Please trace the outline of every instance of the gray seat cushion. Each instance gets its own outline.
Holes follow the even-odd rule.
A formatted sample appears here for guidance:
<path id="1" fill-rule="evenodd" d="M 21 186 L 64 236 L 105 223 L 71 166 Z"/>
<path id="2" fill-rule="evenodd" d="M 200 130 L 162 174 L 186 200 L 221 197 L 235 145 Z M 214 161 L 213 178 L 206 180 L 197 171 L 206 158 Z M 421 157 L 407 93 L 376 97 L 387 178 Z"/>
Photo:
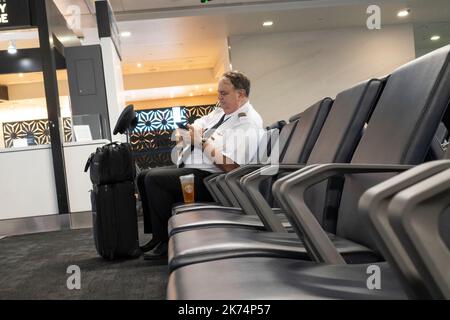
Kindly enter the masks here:
<path id="1" fill-rule="evenodd" d="M 280 299 L 284 300 L 293 299 L 406 299 L 406 296 L 390 267 L 385 263 L 379 263 L 381 274 L 381 290 L 368 290 L 367 285 L 368 276 L 367 271 L 368 264 L 358 265 L 321 265 L 311 262 L 277 258 L 239 258 L 213 261 L 199 264 L 194 264 L 175 270 L 169 277 L 167 299 L 203 300 L 228 299 L 236 300 L 247 299 Z"/>
<path id="2" fill-rule="evenodd" d="M 301 259 L 306 261 L 310 259 L 304 246 L 295 233 L 285 233 L 263 232 L 252 229 L 230 228 L 214 228 L 198 230 L 191 230 L 174 234 L 169 241 L 169 270 L 172 271 L 178 268 L 186 265 L 220 259 L 255 256 L 266 257 L 280 257 Z M 382 261 L 382 257 L 371 250 L 363 246 L 342 238 L 329 234 L 331 240 L 341 254 L 348 263 L 352 263 L 373 262 Z"/>
<path id="3" fill-rule="evenodd" d="M 255 228 L 263 231 L 265 228 L 259 217 L 255 215 L 243 215 L 241 210 L 231 210 L 211 209 L 209 210 L 193 211 L 173 216 L 169 219 L 168 228 L 169 236 L 181 232 L 192 229 L 207 228 L 215 227 L 232 226 L 244 228 Z M 284 227 L 289 228 L 290 224 L 284 215 L 279 215 Z"/>

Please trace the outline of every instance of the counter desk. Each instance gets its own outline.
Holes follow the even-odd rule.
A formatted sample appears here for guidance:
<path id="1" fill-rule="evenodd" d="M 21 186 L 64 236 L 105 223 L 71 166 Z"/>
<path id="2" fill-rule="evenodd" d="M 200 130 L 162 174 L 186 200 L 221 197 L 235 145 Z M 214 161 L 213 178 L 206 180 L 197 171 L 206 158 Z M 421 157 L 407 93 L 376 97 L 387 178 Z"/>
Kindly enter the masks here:
<path id="1" fill-rule="evenodd" d="M 53 169 L 51 149 L 50 145 L 40 145 L 21 148 L 0 149 L 0 220 L 58 214 L 58 208 Z M 109 142 L 108 140 L 93 140 L 95 141 L 67 143 L 63 145 L 66 171 L 70 213 L 90 211 L 91 207 L 89 191 L 93 188 L 89 178 L 89 172 L 85 173 L 84 168 L 89 155 L 99 147 Z"/>

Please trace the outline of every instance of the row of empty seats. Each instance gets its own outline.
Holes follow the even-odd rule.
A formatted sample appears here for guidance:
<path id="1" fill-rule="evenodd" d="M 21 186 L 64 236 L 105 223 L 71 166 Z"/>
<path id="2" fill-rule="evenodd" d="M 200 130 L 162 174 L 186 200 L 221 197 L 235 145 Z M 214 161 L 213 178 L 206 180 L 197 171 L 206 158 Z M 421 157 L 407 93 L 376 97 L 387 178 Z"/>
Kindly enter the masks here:
<path id="1" fill-rule="evenodd" d="M 255 164 L 244 166 L 229 173 L 208 178 L 207 183 L 217 203 L 174 206 L 172 217 L 169 221 L 169 280 L 167 298 L 172 299 L 366 299 L 450 298 L 450 278 L 443 270 L 449 267 L 449 217 L 438 218 L 448 205 L 442 185 L 449 184 L 450 161 L 436 159 L 450 157 L 445 148 L 448 131 L 448 109 L 450 102 L 450 46 L 446 46 L 399 68 L 386 78 L 365 81 L 338 94 L 335 99 L 325 98 L 290 119 L 288 123 L 276 122 L 270 129 L 282 128 L 278 139 L 279 161 L 277 165 Z M 373 267 L 380 268 L 382 287 L 372 290 L 367 286 L 368 270 Z M 436 191 L 440 197 L 438 201 L 424 189 Z M 411 240 L 413 232 L 422 234 Z M 437 260 L 440 266 L 432 268 Z M 431 234 L 438 226 L 439 232 Z"/>

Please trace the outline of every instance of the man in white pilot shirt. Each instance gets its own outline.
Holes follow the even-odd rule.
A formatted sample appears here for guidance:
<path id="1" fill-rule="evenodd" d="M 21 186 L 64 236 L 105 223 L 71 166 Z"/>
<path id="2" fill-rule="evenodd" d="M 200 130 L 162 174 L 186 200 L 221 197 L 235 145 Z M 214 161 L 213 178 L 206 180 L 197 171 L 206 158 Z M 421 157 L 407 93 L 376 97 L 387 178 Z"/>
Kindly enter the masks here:
<path id="1" fill-rule="evenodd" d="M 168 237 L 167 228 L 173 203 L 183 202 L 183 197 L 179 177 L 183 175 L 194 174 L 195 180 L 195 201 L 213 201 L 202 180 L 214 172 L 228 172 L 250 161 L 256 154 L 263 127 L 262 119 L 249 102 L 250 82 L 246 76 L 239 72 L 226 72 L 219 81 L 218 92 L 220 107 L 209 114 L 195 121 L 193 125 L 188 125 L 189 131 L 182 135 L 188 151 L 183 158 L 183 167 L 176 168 L 170 167 L 153 168 L 142 173 L 138 179 L 138 185 L 144 209 L 144 232 L 153 234 L 152 240 L 140 248 L 145 252 L 152 250 L 144 255 L 145 259 L 165 258 L 167 254 L 167 247 Z"/>

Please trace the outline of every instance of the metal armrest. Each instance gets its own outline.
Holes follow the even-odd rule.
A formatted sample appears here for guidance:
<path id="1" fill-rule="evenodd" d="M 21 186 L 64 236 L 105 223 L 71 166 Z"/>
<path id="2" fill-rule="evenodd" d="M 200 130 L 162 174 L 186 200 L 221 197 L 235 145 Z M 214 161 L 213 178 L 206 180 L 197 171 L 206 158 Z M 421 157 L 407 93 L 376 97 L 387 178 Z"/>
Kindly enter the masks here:
<path id="1" fill-rule="evenodd" d="M 398 236 L 420 276 L 416 279 L 411 279 L 415 283 L 420 282 L 421 286 L 427 288 L 430 296 L 436 299 L 450 299 L 450 279 L 449 275 L 450 263 L 450 251 L 442 239 L 439 230 L 439 221 L 440 215 L 450 204 L 449 192 L 450 188 L 450 170 L 447 169 L 400 192 L 393 199 L 389 207 L 389 218 Z"/>
<path id="2" fill-rule="evenodd" d="M 195 212 L 203 211 L 214 210 L 218 209 L 226 213 L 227 212 L 233 212 L 231 213 L 242 212 L 242 214 L 244 214 L 241 209 L 240 207 L 228 207 L 220 205 L 214 204 L 204 204 L 200 205 L 194 205 L 190 207 L 185 207 L 174 210 L 172 214 L 180 214 L 188 212 L 197 211 Z"/>
<path id="3" fill-rule="evenodd" d="M 216 180 L 216 184 L 219 189 L 220 191 L 221 189 L 222 194 L 228 201 L 233 207 L 240 207 L 240 205 L 238 201 L 234 195 L 225 181 L 225 178 L 226 174 L 219 176 Z"/>
<path id="4" fill-rule="evenodd" d="M 225 181 L 231 191 L 236 199 L 237 199 L 240 206 L 243 210 L 245 214 L 256 215 L 256 211 L 254 209 L 250 204 L 250 200 L 248 199 L 247 195 L 243 193 L 239 185 L 239 179 L 245 175 L 264 166 L 265 165 L 259 164 L 250 164 L 235 169 L 231 171 L 225 175 Z"/>
<path id="5" fill-rule="evenodd" d="M 218 197 L 215 192 L 215 190 L 213 184 L 215 183 L 215 179 L 220 175 L 223 173 L 214 173 L 204 178 L 203 181 L 205 186 L 213 198 L 217 203 L 221 203 Z"/>
<path id="6" fill-rule="evenodd" d="M 217 176 L 210 180 L 210 184 L 209 184 L 211 189 L 218 201 L 218 203 L 224 206 L 228 207 L 232 206 L 231 202 L 224 196 L 218 185 L 217 180 L 220 176 L 224 176 L 225 174 L 224 173 L 217 175 Z"/>
<path id="7" fill-rule="evenodd" d="M 294 165 L 271 165 L 263 167 L 253 172 L 242 177 L 240 181 L 243 186 L 243 188 L 248 196 L 251 203 L 252 207 L 256 209 L 256 212 L 262 221 L 267 230 L 275 232 L 288 232 L 283 226 L 279 218 L 273 212 L 273 210 L 260 191 L 261 184 L 268 179 L 282 172 L 287 172 L 296 171 L 305 167 L 305 164 L 296 164 Z"/>
<path id="8" fill-rule="evenodd" d="M 305 199 L 305 193 L 307 189 L 316 184 L 337 175 L 363 173 L 394 172 L 405 171 L 413 166 L 401 165 L 341 164 L 324 164 L 303 172 L 293 173 L 277 181 L 273 187 L 273 191 L 281 206 L 285 211 L 292 224 L 295 231 L 303 241 L 306 248 L 312 259 L 321 262 L 336 264 L 345 264 L 345 262 L 334 246 L 330 239 L 306 204 Z"/>
<path id="9" fill-rule="evenodd" d="M 367 220 L 369 229 L 378 249 L 379 249 L 384 257 L 398 273 L 410 298 L 419 299 L 430 298 L 428 292 L 417 279 L 421 278 L 391 225 L 389 219 L 387 208 L 392 199 L 398 192 L 435 174 L 450 167 L 450 161 L 436 161 L 423 164 L 391 178 L 367 190 L 360 199 L 359 204 L 359 210 Z"/>

